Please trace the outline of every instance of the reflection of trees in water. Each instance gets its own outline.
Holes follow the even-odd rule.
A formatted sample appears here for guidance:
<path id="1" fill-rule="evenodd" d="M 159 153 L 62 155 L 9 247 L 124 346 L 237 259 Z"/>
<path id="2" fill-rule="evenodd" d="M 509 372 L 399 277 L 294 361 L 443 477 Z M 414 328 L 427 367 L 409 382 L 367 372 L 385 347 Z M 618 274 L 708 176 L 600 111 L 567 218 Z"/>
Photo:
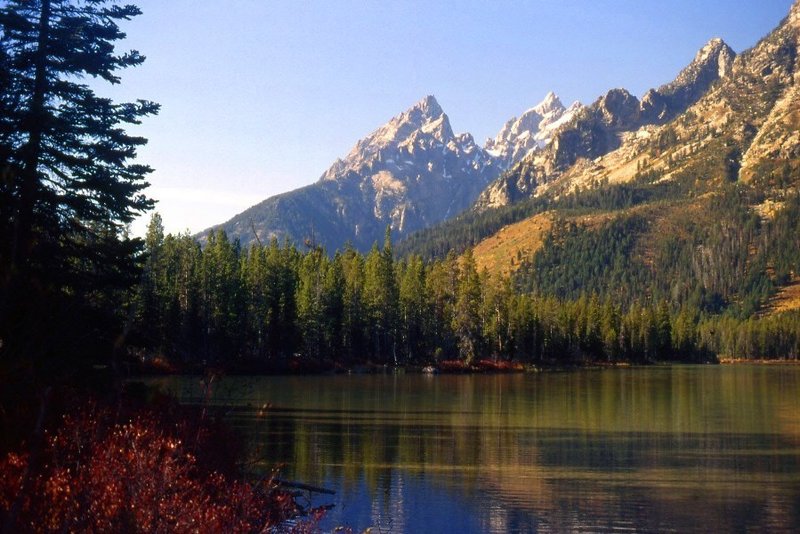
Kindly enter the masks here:
<path id="1" fill-rule="evenodd" d="M 366 490 L 380 517 L 398 516 L 407 480 L 422 481 L 413 490 L 444 494 L 467 503 L 486 529 L 525 531 L 531 527 L 603 530 L 622 525 L 644 530 L 709 528 L 731 530 L 760 526 L 800 528 L 800 459 L 796 454 L 800 424 L 800 373 L 795 368 L 701 368 L 669 367 L 560 373 L 535 376 L 333 377 L 270 380 L 269 400 L 287 399 L 263 418 L 248 417 L 246 411 L 236 418 L 270 461 L 286 461 L 293 477 L 313 483 L 334 480 L 345 494 Z"/>

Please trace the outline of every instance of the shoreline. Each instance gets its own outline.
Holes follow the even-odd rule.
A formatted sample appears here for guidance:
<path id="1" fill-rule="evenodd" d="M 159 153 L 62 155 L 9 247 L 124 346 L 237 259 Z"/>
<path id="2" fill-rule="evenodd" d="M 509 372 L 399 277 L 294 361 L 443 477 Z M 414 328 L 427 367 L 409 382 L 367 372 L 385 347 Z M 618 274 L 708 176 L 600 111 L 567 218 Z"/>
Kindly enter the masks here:
<path id="1" fill-rule="evenodd" d="M 730 360 L 715 360 L 701 362 L 661 361 L 630 362 L 626 361 L 611 362 L 603 361 L 543 362 L 535 365 L 504 361 L 480 360 L 469 365 L 459 361 L 443 361 L 433 365 L 416 365 L 394 366 L 387 364 L 377 364 L 361 363 L 348 366 L 329 362 L 282 362 L 282 365 L 243 365 L 232 367 L 202 366 L 149 365 L 145 362 L 134 362 L 128 368 L 128 376 L 214 375 L 221 376 L 266 376 L 373 375 L 413 374 L 424 375 L 482 375 L 551 373 L 587 370 L 624 369 L 639 367 L 647 367 L 669 365 L 713 365 L 738 363 Z M 774 360 L 766 360 L 762 363 L 780 364 L 785 363 L 800 363 L 800 361 Z M 747 361 L 746 363 L 758 363 L 758 361 Z"/>
<path id="2" fill-rule="evenodd" d="M 800 365 L 800 359 L 746 359 L 732 358 L 726 357 L 728 358 L 719 358 L 719 364 L 724 365 Z"/>

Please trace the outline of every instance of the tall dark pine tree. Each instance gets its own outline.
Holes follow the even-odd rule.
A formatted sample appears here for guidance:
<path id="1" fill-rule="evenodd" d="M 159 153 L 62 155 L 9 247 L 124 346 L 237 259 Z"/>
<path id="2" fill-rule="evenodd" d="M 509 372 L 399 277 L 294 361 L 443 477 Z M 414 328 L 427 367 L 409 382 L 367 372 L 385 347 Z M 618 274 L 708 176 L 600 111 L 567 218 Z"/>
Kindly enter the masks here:
<path id="1" fill-rule="evenodd" d="M 119 84 L 118 70 L 141 64 L 145 58 L 137 52 L 117 53 L 114 44 L 125 37 L 116 23 L 140 14 L 138 7 L 102 0 L 7 0 L 0 8 L 0 179 L 0 339 L 4 362 L 28 358 L 87 351 L 89 343 L 109 339 L 116 325 L 109 320 L 118 316 L 121 295 L 135 280 L 137 255 L 142 243 L 125 235 L 125 225 L 154 204 L 142 194 L 149 167 L 131 162 L 145 139 L 127 134 L 124 125 L 138 124 L 141 117 L 158 112 L 158 105 L 150 102 L 120 103 L 98 96 L 86 82 L 93 79 Z"/>

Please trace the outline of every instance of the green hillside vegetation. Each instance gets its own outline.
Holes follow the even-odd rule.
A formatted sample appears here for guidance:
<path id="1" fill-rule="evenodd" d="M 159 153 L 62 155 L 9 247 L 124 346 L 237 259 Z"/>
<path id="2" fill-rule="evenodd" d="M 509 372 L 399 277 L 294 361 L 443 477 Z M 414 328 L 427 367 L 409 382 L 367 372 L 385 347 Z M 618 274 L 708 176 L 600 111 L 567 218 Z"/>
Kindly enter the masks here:
<path id="1" fill-rule="evenodd" d="M 436 246 L 445 242 L 455 250 L 468 250 L 474 237 L 505 220 L 522 217 L 521 228 L 546 212 L 555 219 L 552 228 L 534 254 L 524 254 L 508 246 L 506 261 L 493 257 L 493 278 L 514 270 L 510 283 L 514 292 L 535 299 L 556 299 L 564 305 L 596 296 L 601 302 L 613 302 L 624 312 L 639 306 L 665 307 L 673 321 L 691 322 L 693 331 L 683 349 L 692 346 L 691 353 L 747 357 L 790 355 L 797 351 L 779 352 L 774 346 L 785 347 L 787 336 L 796 340 L 800 327 L 795 313 L 783 313 L 794 309 L 790 300 L 768 317 L 765 312 L 777 295 L 800 271 L 800 197 L 794 188 L 795 174 L 782 168 L 781 191 L 770 190 L 770 196 L 778 199 L 766 213 L 759 209 L 768 199 L 763 186 L 730 180 L 727 168 L 712 159 L 664 179 L 660 171 L 642 170 L 628 183 L 617 184 L 595 183 L 592 188 L 579 189 L 555 199 L 537 199 L 514 206 L 472 214 L 421 233 L 400 249 L 409 250 L 411 242 L 423 253 L 436 257 Z M 673 348 L 680 346 L 684 340 L 674 340 Z M 771 336 L 767 333 L 778 329 L 782 334 Z M 527 210 L 537 213 L 525 218 Z M 612 348 L 602 353 L 617 354 Z"/>
<path id="2" fill-rule="evenodd" d="M 203 249 L 189 236 L 163 235 L 158 217 L 153 219 L 147 239 L 149 260 L 137 302 L 138 313 L 132 339 L 143 355 L 158 354 L 172 364 L 195 366 L 210 364 L 241 370 L 295 370 L 348 368 L 361 364 L 417 366 L 457 361 L 468 367 L 482 360 L 558 366 L 589 362 L 705 361 L 716 356 L 796 358 L 800 349 L 800 315 L 794 312 L 757 319 L 751 313 L 800 262 L 800 247 L 787 245 L 797 241 L 800 200 L 792 198 L 771 224 L 764 224 L 741 208 L 744 196 L 736 185 L 708 201 L 709 218 L 720 222 L 711 228 L 701 225 L 682 234 L 670 234 L 651 244 L 655 258 L 648 263 L 642 242 L 654 238 L 646 210 L 637 210 L 611 218 L 606 214 L 583 226 L 564 220 L 558 221 L 543 247 L 512 279 L 499 280 L 478 268 L 470 247 L 461 257 L 452 252 L 443 259 L 425 262 L 416 254 L 397 260 L 388 233 L 384 245 L 362 254 L 349 247 L 331 257 L 319 246 L 303 250 L 276 241 L 243 249 L 221 232 L 214 233 Z M 752 243 L 764 243 L 763 252 L 751 253 Z"/>
<path id="3" fill-rule="evenodd" d="M 737 57 L 728 73 L 712 84 L 705 95 L 668 123 L 619 136 L 619 148 L 593 159 L 580 158 L 569 168 L 550 177 L 534 158 L 522 161 L 501 178 L 506 184 L 527 183 L 526 198 L 501 208 L 475 210 L 410 237 L 397 248 L 401 252 L 440 260 L 450 249 L 460 253 L 470 247 L 491 250 L 491 262 L 486 262 L 494 277 L 511 276 L 512 291 L 538 299 L 554 298 L 568 304 L 592 297 L 613 303 L 625 311 L 641 306 L 667 309 L 671 317 L 691 317 L 696 325 L 696 348 L 716 354 L 748 356 L 778 354 L 769 344 L 782 345 L 782 331 L 795 338 L 799 329 L 793 290 L 800 268 L 800 203 L 798 196 L 800 157 L 798 132 L 800 113 L 794 73 L 797 67 L 797 20 L 791 17 L 753 48 Z M 537 248 L 525 248 L 526 238 L 517 235 L 518 247 L 497 244 L 504 232 L 529 226 L 546 211 L 554 222 L 546 237 L 536 236 Z"/>
<path id="4" fill-rule="evenodd" d="M 732 185 L 700 202 L 702 214 L 698 215 L 696 210 L 687 211 L 687 205 L 652 206 L 647 209 L 620 212 L 612 221 L 598 229 L 585 229 L 565 220 L 558 224 L 541 250 L 517 272 L 515 283 L 521 290 L 573 299 L 584 293 L 609 294 L 627 304 L 640 299 L 665 300 L 676 309 L 686 306 L 710 313 L 728 312 L 740 317 L 747 317 L 755 313 L 779 287 L 787 283 L 800 264 L 800 243 L 798 239 L 798 196 L 791 197 L 773 220 L 763 220 L 748 207 L 750 190 L 745 186 Z"/>

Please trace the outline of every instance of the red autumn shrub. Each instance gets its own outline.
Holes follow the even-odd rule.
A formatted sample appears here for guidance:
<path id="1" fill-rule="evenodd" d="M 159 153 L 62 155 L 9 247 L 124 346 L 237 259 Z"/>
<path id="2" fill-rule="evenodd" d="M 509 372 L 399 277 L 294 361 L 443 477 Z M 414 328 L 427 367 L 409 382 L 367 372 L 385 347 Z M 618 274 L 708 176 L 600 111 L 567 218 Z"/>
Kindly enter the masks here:
<path id="1" fill-rule="evenodd" d="M 524 371 L 524 367 L 522 363 L 518 362 L 513 362 L 505 360 L 499 360 L 481 359 L 475 365 L 476 369 L 483 372 L 520 372 Z"/>
<path id="2" fill-rule="evenodd" d="M 214 471 L 205 471 L 198 466 L 197 456 L 176 429 L 181 425 L 166 425 L 164 420 L 153 413 L 136 414 L 123 424 L 114 424 L 108 410 L 89 408 L 74 416 L 65 416 L 57 430 L 47 433 L 38 468 L 34 474 L 30 491 L 21 496 L 21 509 L 15 527 L 22 531 L 47 532 L 58 531 L 133 532 L 259 532 L 282 523 L 296 513 L 291 494 L 277 490 L 271 482 L 249 484 Z M 11 453 L 0 459 L 0 519 L 5 520 L 22 486 L 29 460 L 27 455 Z"/>
<path id="3" fill-rule="evenodd" d="M 446 373 L 453 373 L 466 372 L 470 369 L 465 362 L 461 360 L 443 360 L 438 363 L 438 367 L 441 372 Z"/>

